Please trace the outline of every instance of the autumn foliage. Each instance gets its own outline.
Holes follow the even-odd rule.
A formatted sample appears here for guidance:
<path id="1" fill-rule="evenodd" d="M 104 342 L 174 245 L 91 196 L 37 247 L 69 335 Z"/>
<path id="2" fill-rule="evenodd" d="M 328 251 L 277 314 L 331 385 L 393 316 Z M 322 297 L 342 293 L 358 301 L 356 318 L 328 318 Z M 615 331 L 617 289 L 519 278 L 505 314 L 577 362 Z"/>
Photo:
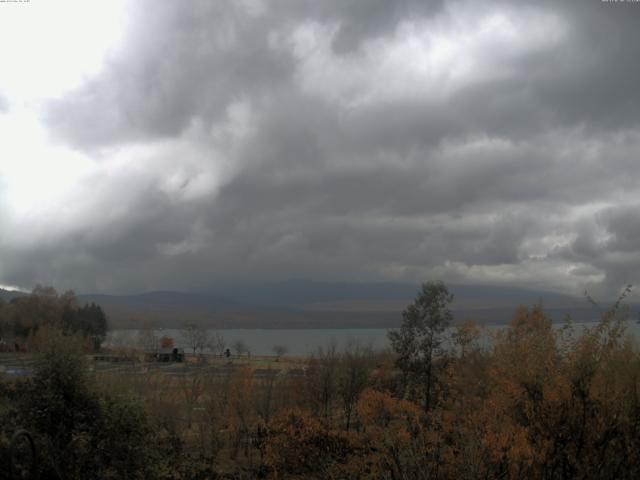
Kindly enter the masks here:
<path id="1" fill-rule="evenodd" d="M 398 390 L 380 390 L 375 387 L 377 368 L 370 372 L 370 385 L 360 393 L 355 411 L 357 429 L 348 432 L 337 422 L 327 421 L 325 413 L 292 409 L 281 412 L 269 426 L 265 465 L 271 478 L 443 479 L 508 478 L 557 479 L 580 478 L 640 478 L 640 356 L 636 344 L 625 334 L 623 316 L 618 311 L 608 312 L 599 324 L 584 330 L 568 324 L 563 328 L 554 328 L 540 306 L 518 309 L 510 325 L 495 334 L 490 348 L 479 348 L 477 328 L 468 323 L 457 330 L 465 348 L 438 358 L 438 381 L 442 386 L 435 405 L 426 411 L 420 397 L 415 400 L 404 398 L 400 372 L 396 372 Z"/>

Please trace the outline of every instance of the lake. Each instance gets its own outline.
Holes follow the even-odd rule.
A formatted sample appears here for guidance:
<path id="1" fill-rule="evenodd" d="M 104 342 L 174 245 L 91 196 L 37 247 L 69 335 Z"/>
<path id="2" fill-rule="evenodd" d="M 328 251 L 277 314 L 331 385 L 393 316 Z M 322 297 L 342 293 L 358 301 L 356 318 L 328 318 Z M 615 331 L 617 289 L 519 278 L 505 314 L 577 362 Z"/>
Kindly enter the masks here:
<path id="1" fill-rule="evenodd" d="M 325 347 L 334 343 L 340 350 L 350 342 L 356 341 L 363 345 L 368 345 L 375 349 L 383 349 L 388 346 L 387 329 L 374 328 L 366 329 L 227 329 L 211 331 L 222 335 L 229 349 L 236 341 L 241 340 L 247 345 L 252 355 L 273 355 L 273 347 L 277 345 L 286 346 L 288 355 L 305 356 L 317 351 L 318 347 Z M 129 346 L 136 345 L 138 330 L 116 330 L 108 334 L 106 345 Z M 181 331 L 173 329 L 159 329 L 155 331 L 158 337 L 165 336 L 172 337 L 178 347 L 188 347 L 183 340 Z"/>
<path id="2" fill-rule="evenodd" d="M 225 329 L 212 331 L 222 335 L 227 346 L 231 347 L 236 341 L 241 340 L 247 345 L 253 355 L 273 355 L 273 347 L 277 345 L 286 346 L 288 355 L 303 356 L 312 354 L 320 347 L 324 347 L 335 344 L 338 349 L 342 349 L 350 342 L 357 342 L 377 350 L 386 349 L 389 345 L 387 333 L 390 329 L 378 328 L 361 328 L 357 329 Z M 137 346 L 138 330 L 114 330 L 107 336 L 106 346 Z M 155 331 L 157 337 L 166 336 L 172 337 L 178 347 L 186 347 L 181 331 L 176 329 L 159 329 Z M 505 325 L 487 325 L 487 332 L 481 343 L 488 345 L 490 333 L 503 328 Z M 628 332 L 640 339 L 640 324 L 633 322 L 628 322 Z M 576 330 L 595 325 L 595 323 L 587 322 L 585 323 L 575 323 Z M 554 324 L 555 328 L 560 328 L 564 324 Z"/>

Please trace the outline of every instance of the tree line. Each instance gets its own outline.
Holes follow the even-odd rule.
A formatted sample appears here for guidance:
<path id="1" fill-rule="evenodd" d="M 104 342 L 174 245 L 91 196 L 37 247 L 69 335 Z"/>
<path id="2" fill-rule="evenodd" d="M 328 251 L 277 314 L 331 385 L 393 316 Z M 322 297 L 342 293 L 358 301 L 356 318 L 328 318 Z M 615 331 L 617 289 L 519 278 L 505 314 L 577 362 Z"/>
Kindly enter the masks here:
<path id="1" fill-rule="evenodd" d="M 75 293 L 70 290 L 60 294 L 52 287 L 44 287 L 39 285 L 34 288 L 30 294 L 18 296 L 7 302 L 0 299 L 0 336 L 2 340 L 1 345 L 5 350 L 25 349 L 31 339 L 41 327 L 55 327 L 68 334 L 78 334 L 87 340 L 94 350 L 97 350 L 105 339 L 108 329 L 107 316 L 100 306 L 93 303 L 81 305 Z"/>

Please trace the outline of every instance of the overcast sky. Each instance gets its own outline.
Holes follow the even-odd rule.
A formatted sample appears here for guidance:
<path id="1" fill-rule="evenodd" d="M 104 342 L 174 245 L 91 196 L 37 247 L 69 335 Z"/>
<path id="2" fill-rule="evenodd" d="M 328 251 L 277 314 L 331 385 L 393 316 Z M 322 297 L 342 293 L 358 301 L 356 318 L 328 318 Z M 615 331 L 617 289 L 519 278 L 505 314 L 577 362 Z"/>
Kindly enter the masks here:
<path id="1" fill-rule="evenodd" d="M 640 280 L 640 3 L 610 3 L 598 1 L 503 2 L 399 0 L 145 1 L 32 0 L 28 3 L 0 3 L 0 285 L 30 288 L 37 282 L 84 292 L 136 292 L 154 289 L 204 289 L 230 281 L 274 281 L 296 278 L 324 280 L 417 282 L 437 278 L 453 283 L 505 284 L 580 293 L 585 286 L 598 293 Z"/>

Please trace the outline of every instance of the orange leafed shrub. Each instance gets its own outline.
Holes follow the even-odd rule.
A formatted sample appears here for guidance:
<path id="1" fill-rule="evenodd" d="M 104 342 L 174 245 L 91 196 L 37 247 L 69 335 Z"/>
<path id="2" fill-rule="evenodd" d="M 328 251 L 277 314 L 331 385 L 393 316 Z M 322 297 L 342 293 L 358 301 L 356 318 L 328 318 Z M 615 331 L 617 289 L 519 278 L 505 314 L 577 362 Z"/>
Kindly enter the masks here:
<path id="1" fill-rule="evenodd" d="M 264 463 L 272 471 L 272 478 L 287 478 L 291 475 L 304 475 L 304 478 L 326 478 L 327 473 L 337 464 L 344 463 L 352 448 L 350 444 L 349 435 L 345 432 L 331 429 L 313 417 L 307 412 L 297 409 L 288 409 L 281 412 L 270 423 L 269 427 L 268 439 L 265 444 L 264 457 Z"/>
<path id="2" fill-rule="evenodd" d="M 366 389 L 361 395 L 357 407 L 357 412 L 359 417 L 365 426 L 370 425 L 380 427 L 386 427 L 395 419 L 410 417 L 415 418 L 419 417 L 421 413 L 421 409 L 414 403 L 404 400 L 395 398 L 387 392 L 382 392 L 371 389 Z"/>

